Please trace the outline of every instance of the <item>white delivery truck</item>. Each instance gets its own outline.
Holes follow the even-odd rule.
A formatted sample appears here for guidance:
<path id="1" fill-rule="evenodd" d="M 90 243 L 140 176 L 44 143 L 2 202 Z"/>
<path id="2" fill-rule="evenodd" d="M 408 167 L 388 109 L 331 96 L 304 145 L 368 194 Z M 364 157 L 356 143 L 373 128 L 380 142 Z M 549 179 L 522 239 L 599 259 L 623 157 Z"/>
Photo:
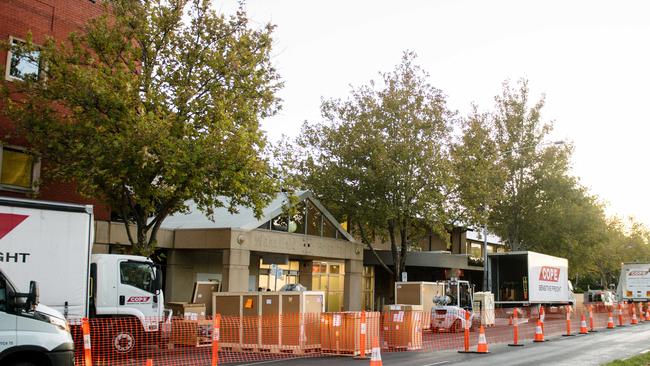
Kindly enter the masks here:
<path id="1" fill-rule="evenodd" d="M 538 305 L 572 305 L 575 301 L 572 285 L 568 279 L 568 263 L 567 259 L 529 251 L 519 251 L 515 252 L 495 253 L 489 254 L 489 270 L 491 274 L 491 285 L 495 300 L 495 307 L 508 307 Z"/>
<path id="2" fill-rule="evenodd" d="M 644 302 L 650 300 L 650 264 L 646 263 L 623 263 L 622 266 L 617 289 L 617 296 L 619 301 Z"/>
<path id="3" fill-rule="evenodd" d="M 114 352 L 128 353 L 138 348 L 145 336 L 159 331 L 164 309 L 161 271 L 150 259 L 138 256 L 101 254 L 91 256 L 94 224 L 92 206 L 0 197 L 0 268 L 18 288 L 17 292 L 27 292 L 25 286 L 33 280 L 38 282 L 40 290 L 40 302 L 60 312 L 74 325 L 83 317 L 115 317 L 136 319 L 137 322 L 119 322 L 119 324 L 136 324 L 140 326 L 113 326 L 101 331 L 109 334 Z"/>
<path id="4" fill-rule="evenodd" d="M 8 277 L 0 269 L 0 365 L 11 366 L 74 366 L 74 343 L 70 333 L 69 324 L 60 312 L 39 303 L 39 295 L 38 286 L 35 281 L 30 281 L 29 292 L 25 293 L 19 292 Z"/>

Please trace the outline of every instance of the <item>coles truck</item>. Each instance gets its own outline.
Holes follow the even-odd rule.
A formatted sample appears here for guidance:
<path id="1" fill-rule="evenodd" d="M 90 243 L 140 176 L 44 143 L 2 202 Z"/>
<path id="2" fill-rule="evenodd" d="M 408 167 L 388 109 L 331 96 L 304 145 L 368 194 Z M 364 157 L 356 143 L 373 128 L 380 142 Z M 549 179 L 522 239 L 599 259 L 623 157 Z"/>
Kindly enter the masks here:
<path id="1" fill-rule="evenodd" d="M 495 298 L 495 306 L 506 307 L 538 305 L 566 305 L 575 303 L 572 286 L 568 278 L 568 259 L 538 253 L 530 251 L 520 251 L 518 252 L 494 253 L 489 254 L 489 270 L 491 274 L 491 283 Z"/>
<path id="2" fill-rule="evenodd" d="M 646 263 L 623 263 L 622 266 L 617 289 L 617 294 L 619 301 L 631 301 L 635 302 L 642 301 L 648 301 L 650 298 L 650 264 Z"/>
<path id="3" fill-rule="evenodd" d="M 115 326 L 102 330 L 112 339 L 110 343 L 114 352 L 129 353 L 139 347 L 145 335 L 159 331 L 163 313 L 162 279 L 160 269 L 148 258 L 138 256 L 101 254 L 91 255 L 94 232 L 92 206 L 0 197 L 0 272 L 13 284 L 16 293 L 30 294 L 30 281 L 37 282 L 39 303 L 51 308 L 55 314 L 60 314 L 72 324 L 78 324 L 81 318 L 88 317 L 131 318 L 137 326 Z M 18 341 L 14 343 L 14 347 L 27 346 L 20 344 L 20 332 L 29 332 L 29 329 L 18 329 Z M 0 352 L 3 343 L 0 339 Z"/>

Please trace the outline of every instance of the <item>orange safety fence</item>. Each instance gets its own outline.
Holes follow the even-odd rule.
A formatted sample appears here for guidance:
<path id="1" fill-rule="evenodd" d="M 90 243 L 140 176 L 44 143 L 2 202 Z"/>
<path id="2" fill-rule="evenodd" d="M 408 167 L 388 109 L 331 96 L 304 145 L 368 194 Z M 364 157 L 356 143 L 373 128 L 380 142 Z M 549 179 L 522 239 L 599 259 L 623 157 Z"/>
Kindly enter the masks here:
<path id="1" fill-rule="evenodd" d="M 90 354 L 85 351 L 81 321 L 71 323 L 76 352 L 76 364 L 90 366 L 89 358 L 94 366 L 123 365 L 148 365 L 210 366 L 294 358 L 338 356 L 359 356 L 362 352 L 368 355 L 372 352 L 372 344 L 377 341 L 382 350 L 391 352 L 414 351 L 462 350 L 465 346 L 464 330 L 466 323 L 464 311 L 452 310 L 444 313 L 435 309 L 430 314 L 411 310 L 376 312 L 365 312 L 365 327 L 362 327 L 362 312 L 313 313 L 252 316 L 220 316 L 218 321 L 209 317 L 196 319 L 170 318 L 162 321 L 146 320 L 147 331 L 137 318 L 96 318 L 88 320 Z M 544 337 L 557 336 L 567 333 L 567 318 L 571 323 L 571 334 L 578 334 L 582 314 L 595 330 L 607 328 L 608 310 L 613 310 L 618 326 L 618 303 L 611 307 L 593 303 L 590 320 L 588 306 L 573 308 L 562 306 L 545 308 Z M 483 325 L 488 343 L 513 343 L 513 309 L 499 308 L 484 314 L 477 312 L 468 315 L 470 332 L 469 341 L 471 347 L 476 347 L 478 339 L 478 327 Z M 519 343 L 532 341 L 539 316 L 538 307 L 521 307 L 517 317 Z M 624 325 L 630 325 L 633 306 L 639 318 L 638 304 L 622 304 Z M 482 319 L 487 319 L 485 324 L 481 324 Z"/>

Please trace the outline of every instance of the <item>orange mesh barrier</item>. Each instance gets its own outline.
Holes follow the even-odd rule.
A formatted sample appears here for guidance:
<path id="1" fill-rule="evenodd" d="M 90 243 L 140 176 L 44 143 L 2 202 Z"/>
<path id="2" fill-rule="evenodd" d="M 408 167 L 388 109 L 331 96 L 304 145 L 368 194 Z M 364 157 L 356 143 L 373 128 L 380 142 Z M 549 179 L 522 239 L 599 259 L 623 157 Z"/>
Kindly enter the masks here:
<path id="1" fill-rule="evenodd" d="M 365 344 L 361 345 L 361 312 L 318 313 L 253 316 L 221 316 L 218 322 L 211 318 L 194 320 L 175 318 L 159 322 L 147 320 L 148 332 L 136 318 L 97 318 L 88 320 L 88 324 L 91 350 L 88 354 L 94 366 L 143 365 L 195 366 L 222 365 L 292 358 L 336 356 L 340 355 L 357 356 L 363 348 L 367 355 L 372 352 L 372 343 L 377 341 L 383 351 L 399 352 L 406 351 L 463 350 L 464 344 L 465 312 L 433 313 L 425 315 L 422 311 L 392 311 L 366 313 L 366 329 Z M 513 309 L 495 309 L 493 324 L 484 324 L 488 344 L 513 343 Z M 546 307 L 544 332 L 545 338 L 566 334 L 567 307 Z M 536 307 L 521 307 L 517 318 L 519 343 L 533 340 L 539 314 Z M 84 342 L 81 321 L 71 323 L 76 350 L 76 365 L 91 366 L 85 361 Z M 618 309 L 618 304 L 611 306 L 592 304 L 594 330 L 606 328 L 608 311 Z M 476 313 L 470 315 L 470 347 L 476 347 L 481 316 Z M 569 308 L 569 318 L 573 324 L 578 325 L 583 314 L 589 319 L 588 307 Z M 623 315 L 629 325 L 632 304 L 624 304 Z M 219 331 L 213 332 L 217 324 Z M 427 327 L 423 319 L 430 323 Z"/>

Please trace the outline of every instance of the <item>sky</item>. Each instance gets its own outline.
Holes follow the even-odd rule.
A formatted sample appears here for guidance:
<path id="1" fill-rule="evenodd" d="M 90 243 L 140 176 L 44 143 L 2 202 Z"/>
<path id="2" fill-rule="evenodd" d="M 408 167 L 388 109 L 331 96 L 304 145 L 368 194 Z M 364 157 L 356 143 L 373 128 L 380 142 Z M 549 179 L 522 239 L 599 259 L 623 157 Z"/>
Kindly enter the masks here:
<path id="1" fill-rule="evenodd" d="M 379 78 L 379 72 L 391 71 L 399 62 L 404 50 L 417 52 L 417 63 L 430 74 L 430 83 L 445 92 L 450 107 L 465 116 L 474 102 L 485 111 L 493 108 L 495 95 L 499 94 L 503 80 L 528 79 L 532 96 L 536 99 L 545 94 L 546 100 L 542 118 L 555 126 L 550 141 L 563 140 L 574 145 L 573 172 L 590 191 L 606 202 L 608 215 L 630 216 L 650 226 L 650 203 L 647 192 L 649 172 L 647 161 L 650 131 L 648 112 L 650 98 L 650 1 L 544 1 L 396 0 L 392 1 L 374 0 L 249 0 L 244 4 L 254 26 L 275 23 L 273 61 L 285 84 L 279 95 L 283 99 L 282 110 L 276 115 L 262 122 L 270 141 L 277 141 L 283 134 L 296 137 L 304 120 L 319 121 L 321 98 L 347 98 L 352 85 L 357 87 Z M 237 0 L 215 1 L 216 10 L 230 15 L 237 6 Z"/>

